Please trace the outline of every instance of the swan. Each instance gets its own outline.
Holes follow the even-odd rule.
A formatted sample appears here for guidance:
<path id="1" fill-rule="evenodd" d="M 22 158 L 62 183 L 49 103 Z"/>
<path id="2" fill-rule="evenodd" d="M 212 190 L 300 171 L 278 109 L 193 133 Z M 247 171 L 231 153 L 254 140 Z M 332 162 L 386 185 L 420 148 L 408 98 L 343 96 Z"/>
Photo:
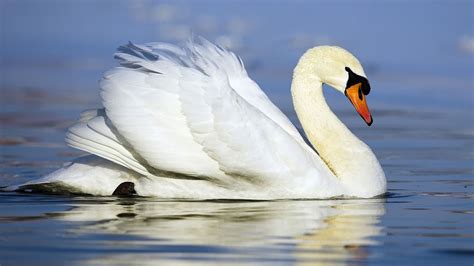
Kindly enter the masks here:
<path id="1" fill-rule="evenodd" d="M 291 92 L 296 114 L 312 147 L 307 144 L 294 126 L 248 75 L 240 57 L 202 38 L 196 38 L 182 47 L 160 42 L 141 45 L 132 43 L 119 47 L 115 55 L 121 65 L 105 73 L 100 83 L 103 108 L 83 112 L 78 122 L 67 131 L 66 142 L 69 146 L 91 154 L 77 159 L 45 177 L 9 188 L 27 192 L 38 185 L 51 192 L 65 191 L 98 195 L 112 195 L 117 188 L 128 183 L 124 190 L 143 196 L 189 199 L 318 199 L 340 197 L 370 198 L 386 193 L 386 179 L 382 168 L 370 147 L 356 137 L 337 117 L 326 103 L 323 93 L 323 84 L 327 84 L 346 96 L 369 127 L 373 120 L 366 101 L 370 86 L 359 60 L 345 49 L 334 46 L 317 46 L 305 52 L 294 69 Z"/>

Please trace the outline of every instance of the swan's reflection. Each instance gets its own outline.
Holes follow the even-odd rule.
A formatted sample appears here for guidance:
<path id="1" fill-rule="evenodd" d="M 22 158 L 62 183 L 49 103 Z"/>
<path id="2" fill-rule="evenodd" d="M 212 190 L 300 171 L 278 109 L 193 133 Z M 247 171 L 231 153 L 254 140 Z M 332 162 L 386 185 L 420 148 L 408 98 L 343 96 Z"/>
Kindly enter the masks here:
<path id="1" fill-rule="evenodd" d="M 173 265 L 182 265 L 195 264 L 197 258 L 203 264 L 215 264 L 219 265 L 244 261 L 260 263 L 264 262 L 309 265 L 330 265 L 356 261 L 363 262 L 368 254 L 367 246 L 378 244 L 372 239 L 381 233 L 379 219 L 384 212 L 384 199 L 358 200 L 304 201 L 229 202 L 183 202 L 151 201 L 140 199 L 121 199 L 120 201 L 103 204 L 81 204 L 64 214 L 61 218 L 69 221 L 86 222 L 76 233 L 83 234 L 105 233 L 138 237 L 130 241 L 106 241 L 105 245 L 116 247 L 134 247 L 138 252 L 117 252 L 94 259 L 92 263 L 139 265 L 169 262 Z"/>

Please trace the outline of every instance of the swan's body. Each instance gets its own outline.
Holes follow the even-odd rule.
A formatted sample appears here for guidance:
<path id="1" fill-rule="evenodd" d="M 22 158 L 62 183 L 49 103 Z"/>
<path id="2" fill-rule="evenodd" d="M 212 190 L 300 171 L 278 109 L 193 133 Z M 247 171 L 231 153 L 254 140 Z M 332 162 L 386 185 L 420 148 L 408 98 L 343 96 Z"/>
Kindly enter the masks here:
<path id="1" fill-rule="evenodd" d="M 323 97 L 322 83 L 326 83 L 343 92 L 348 78 L 347 67 L 362 77 L 366 75 L 357 59 L 340 47 L 316 47 L 305 53 L 295 69 L 292 87 L 292 94 L 296 111 L 308 138 L 318 153 L 308 146 L 290 121 L 267 97 L 254 81 L 249 78 L 240 59 L 231 53 L 202 39 L 201 43 L 190 43 L 183 49 L 167 44 L 157 43 L 140 46 L 131 44 L 120 48 L 116 55 L 122 65 L 106 73 L 101 83 L 101 92 L 104 108 L 83 113 L 79 122 L 68 131 L 66 141 L 70 146 L 94 154 L 76 161 L 33 183 L 57 183 L 76 191 L 96 195 L 110 195 L 119 184 L 125 181 L 132 181 L 139 195 L 172 198 L 194 198 L 198 199 L 229 198 L 259 199 L 353 197 L 372 197 L 386 192 L 386 183 L 384 173 L 371 149 L 351 133 L 330 110 Z"/>

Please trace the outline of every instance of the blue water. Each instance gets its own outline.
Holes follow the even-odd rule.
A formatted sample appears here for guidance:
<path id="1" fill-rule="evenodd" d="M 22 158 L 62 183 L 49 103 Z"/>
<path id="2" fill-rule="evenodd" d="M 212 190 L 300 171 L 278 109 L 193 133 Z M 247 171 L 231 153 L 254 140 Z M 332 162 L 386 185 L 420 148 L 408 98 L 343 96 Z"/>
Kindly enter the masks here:
<path id="1" fill-rule="evenodd" d="M 233 201 L 177 202 L 143 198 L 130 199 L 53 196 L 7 193 L 0 193 L 0 265 L 103 265 L 208 265 L 242 264 L 299 265 L 369 264 L 392 265 L 472 265 L 474 261 L 474 205 L 473 201 L 474 169 L 474 5 L 472 1 L 393 1 L 381 3 L 373 1 L 299 1 L 295 3 L 287 1 L 162 1 L 4 1 L 0 2 L 1 35 L 0 64 L 0 187 L 40 177 L 83 153 L 66 147 L 63 142 L 65 129 L 73 123 L 81 110 L 98 107 L 98 81 L 105 70 L 115 65 L 112 54 L 116 47 L 129 41 L 140 42 L 158 41 L 183 42 L 192 31 L 229 47 L 243 57 L 250 76 L 259 83 L 273 101 L 297 124 L 289 93 L 292 69 L 306 48 L 323 44 L 340 45 L 354 53 L 362 61 L 372 86 L 368 101 L 375 120 L 371 128 L 366 126 L 344 97 L 327 87 L 325 93 L 331 106 L 343 121 L 375 151 L 387 175 L 389 194 L 385 199 L 345 200 L 245 202 Z"/>

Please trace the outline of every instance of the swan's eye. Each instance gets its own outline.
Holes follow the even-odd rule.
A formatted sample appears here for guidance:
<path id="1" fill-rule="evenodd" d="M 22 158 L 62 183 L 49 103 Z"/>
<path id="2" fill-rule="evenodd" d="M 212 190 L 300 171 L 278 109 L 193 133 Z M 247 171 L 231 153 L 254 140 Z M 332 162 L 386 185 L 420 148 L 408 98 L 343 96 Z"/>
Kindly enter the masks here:
<path id="1" fill-rule="evenodd" d="M 365 77 L 355 74 L 350 68 L 346 66 L 345 69 L 348 73 L 348 78 L 346 86 L 346 89 L 358 83 L 361 83 L 361 85 L 360 89 L 363 95 L 368 95 L 370 92 L 370 85 L 368 81 Z M 361 99 L 363 98 L 358 97 Z"/>

